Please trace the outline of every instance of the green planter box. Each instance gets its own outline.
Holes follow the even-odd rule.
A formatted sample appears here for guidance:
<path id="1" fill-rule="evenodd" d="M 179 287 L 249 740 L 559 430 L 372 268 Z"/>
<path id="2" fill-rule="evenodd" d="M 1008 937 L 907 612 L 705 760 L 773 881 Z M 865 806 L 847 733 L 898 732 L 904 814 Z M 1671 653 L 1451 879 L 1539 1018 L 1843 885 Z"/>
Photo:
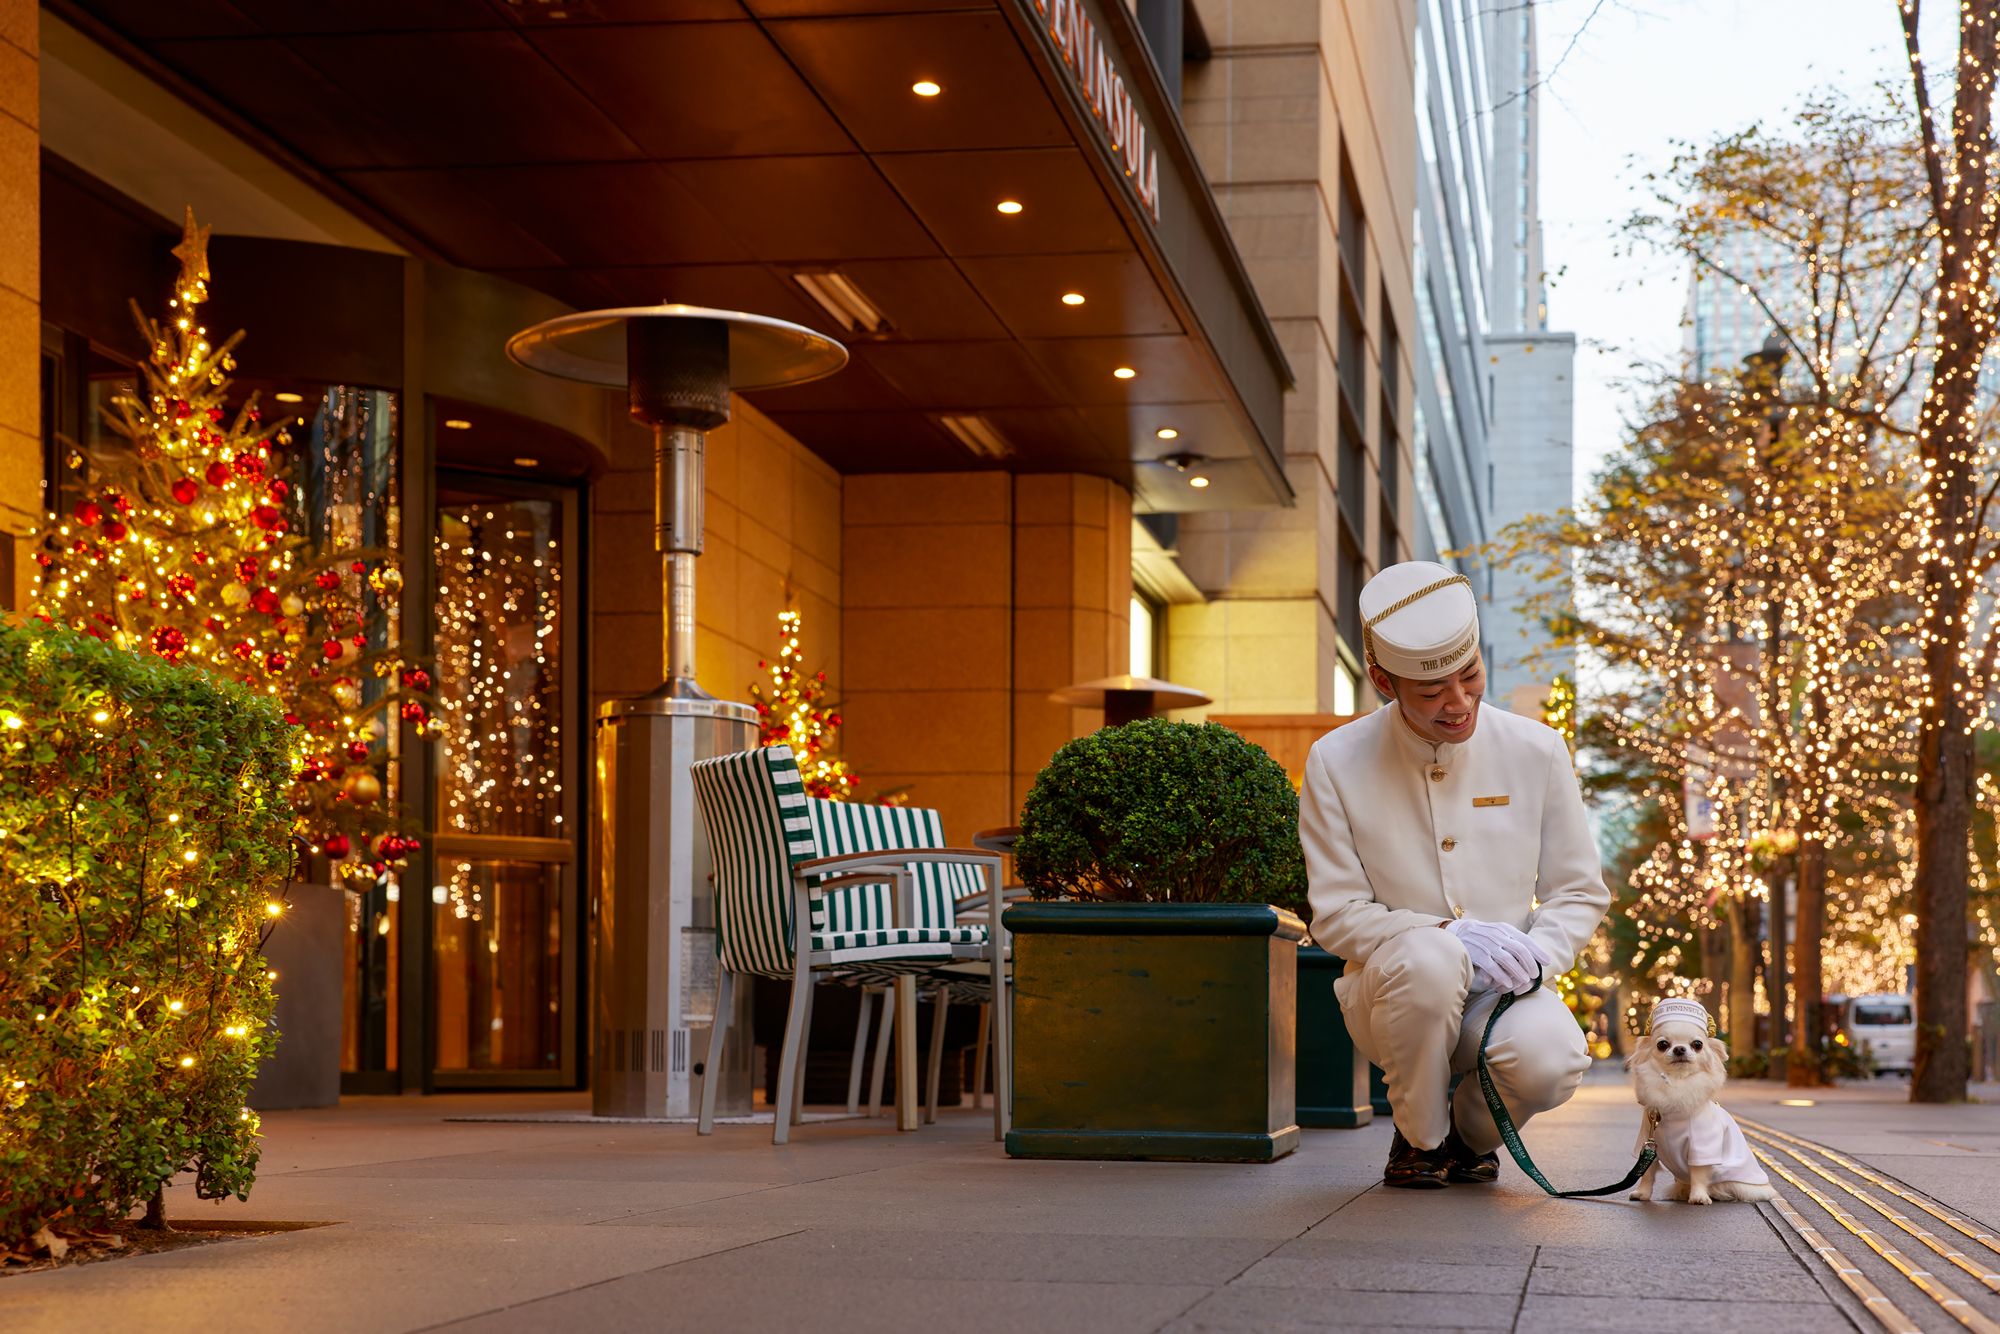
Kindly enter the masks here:
<path id="1" fill-rule="evenodd" d="M 1292 1152 L 1298 1141 L 1294 1102 L 1297 947 L 1305 926 L 1289 912 L 1262 905 L 1033 903 L 1009 908 L 1004 923 L 1014 935 L 1013 1126 L 1005 1145 L 1014 1157 L 1229 1161 L 1271 1161 Z"/>
<path id="2" fill-rule="evenodd" d="M 1354 1128 L 1371 1123 L 1374 1113 L 1370 1098 L 1368 1062 L 1356 1052 L 1334 993 L 1334 982 L 1343 973 L 1344 961 L 1309 943 L 1297 952 L 1297 1062 L 1296 1085 L 1297 1121 L 1302 1128 Z"/>

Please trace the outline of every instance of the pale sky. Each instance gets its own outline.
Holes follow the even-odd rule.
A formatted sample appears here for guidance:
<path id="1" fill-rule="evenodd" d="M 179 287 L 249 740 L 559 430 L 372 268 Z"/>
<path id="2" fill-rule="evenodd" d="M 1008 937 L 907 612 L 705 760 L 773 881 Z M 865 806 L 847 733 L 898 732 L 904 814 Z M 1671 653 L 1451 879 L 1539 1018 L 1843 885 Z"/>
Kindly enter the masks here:
<path id="1" fill-rule="evenodd" d="M 1538 0 L 1538 26 L 1543 75 L 1540 139 L 1541 208 L 1550 281 L 1550 328 L 1577 333 L 1576 482 L 1579 493 L 1619 439 L 1628 396 L 1616 382 L 1636 359 L 1668 358 L 1680 347 L 1686 267 L 1657 255 L 1624 256 L 1620 223 L 1648 199 L 1641 177 L 1669 161 L 1675 139 L 1702 142 L 1761 121 L 1774 129 L 1810 94 L 1836 88 L 1864 93 L 1883 78 L 1909 83 L 1895 0 Z M 1949 69 L 1957 4 L 1930 0 L 1923 19 L 1926 60 L 1932 70 Z M 1553 67 L 1593 9 L 1597 10 L 1559 70 Z"/>

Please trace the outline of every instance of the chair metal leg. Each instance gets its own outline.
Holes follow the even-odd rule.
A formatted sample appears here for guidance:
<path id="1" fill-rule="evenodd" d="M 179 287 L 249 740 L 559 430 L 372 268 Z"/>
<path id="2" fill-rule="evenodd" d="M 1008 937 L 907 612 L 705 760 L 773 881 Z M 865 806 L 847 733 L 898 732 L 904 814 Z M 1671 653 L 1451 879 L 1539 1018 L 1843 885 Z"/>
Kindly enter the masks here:
<path id="1" fill-rule="evenodd" d="M 874 1054 L 870 1091 L 868 1115 L 872 1118 L 880 1115 L 886 1076 L 887 1059 L 894 1034 L 896 1012 L 889 993 L 885 990 L 883 994 L 883 1016 Z"/>
<path id="2" fill-rule="evenodd" d="M 924 1123 L 929 1124 L 936 1123 L 937 1116 L 945 1024 L 949 1009 L 948 990 L 942 985 L 936 990 L 933 1006 L 933 1026 L 929 1046 Z"/>
<path id="3" fill-rule="evenodd" d="M 790 1110 L 795 1104 L 797 1083 L 801 1081 L 802 1054 L 805 1044 L 805 1022 L 812 984 L 810 969 L 802 955 L 795 974 L 780 1062 L 778 1087 L 772 1100 L 774 1146 L 787 1143 L 792 1122 Z"/>
<path id="4" fill-rule="evenodd" d="M 866 987 L 860 989 L 857 1025 L 851 1062 L 846 1110 L 849 1115 L 858 1113 L 862 1081 L 873 1010 L 874 992 Z"/>
<path id="5" fill-rule="evenodd" d="M 896 978 L 893 985 L 898 1018 L 895 1051 L 897 1084 L 896 1089 L 896 1117 L 898 1130 L 908 1132 L 919 1128 L 921 1117 L 918 1063 L 916 1045 L 916 979 L 910 976 Z"/>
<path id="6" fill-rule="evenodd" d="M 808 985 L 806 992 L 806 1015 L 799 1054 L 795 1064 L 795 1078 L 791 1117 L 792 1125 L 803 1124 L 804 1090 L 809 1062 L 812 1014 L 816 992 L 816 986 Z"/>
<path id="7" fill-rule="evenodd" d="M 989 1034 L 993 1013 L 993 1006 L 988 1002 L 980 1005 L 978 1016 L 978 1031 L 975 1048 L 973 1082 L 973 1102 L 975 1110 L 985 1105 L 987 1093 L 987 1065 L 989 1053 Z"/>
<path id="8" fill-rule="evenodd" d="M 722 1059 L 732 1006 L 733 975 L 726 968 L 718 967 L 713 1017 L 703 1069 L 703 1082 L 697 1129 L 700 1135 L 712 1135 Z"/>

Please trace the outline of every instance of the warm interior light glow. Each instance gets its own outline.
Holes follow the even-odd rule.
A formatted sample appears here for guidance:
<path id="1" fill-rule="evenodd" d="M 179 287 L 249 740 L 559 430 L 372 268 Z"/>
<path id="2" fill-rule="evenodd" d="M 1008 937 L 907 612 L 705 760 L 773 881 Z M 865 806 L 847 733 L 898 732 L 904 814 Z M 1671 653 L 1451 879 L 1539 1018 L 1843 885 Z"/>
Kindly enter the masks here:
<path id="1" fill-rule="evenodd" d="M 1815 1100 L 1801 1098 L 1779 1099 L 1779 1105 L 1793 1107 L 1808 1107 L 1816 1105 Z"/>
<path id="2" fill-rule="evenodd" d="M 472 423 L 468 420 L 460 418 L 450 418 L 443 421 L 442 425 L 447 429 L 460 430 L 466 430 L 471 428 Z"/>
<path id="3" fill-rule="evenodd" d="M 1157 438 L 1164 440 L 1172 440 L 1178 438 L 1178 431 L 1174 428 L 1168 427 L 1164 427 L 1159 429 L 1156 433 Z"/>
<path id="4" fill-rule="evenodd" d="M 1023 205 L 1017 201 L 1009 199 L 998 203 L 996 207 L 1000 213 L 1008 215 L 1015 215 L 1023 212 Z"/>
<path id="5" fill-rule="evenodd" d="M 292 404 L 303 402 L 303 395 L 290 391 L 280 391 L 273 395 L 275 401 L 283 403 Z"/>
<path id="6" fill-rule="evenodd" d="M 941 86 L 936 82 L 929 80 L 920 80 L 912 85 L 912 92 L 921 97 L 935 97 L 942 92 Z"/>
<path id="7" fill-rule="evenodd" d="M 517 466 L 524 468 L 533 468 L 539 465 L 539 459 L 532 457 L 515 457 L 512 462 Z"/>
<path id="8" fill-rule="evenodd" d="M 1115 369 L 1113 373 L 1115 378 L 1123 380 L 1129 380 L 1136 377 L 1137 372 L 1134 368 L 1122 366 Z"/>
<path id="9" fill-rule="evenodd" d="M 1210 480 L 1205 476 L 1198 474 L 1189 477 L 1189 484 L 1192 488 L 1199 489 L 1203 489 L 1209 486 Z"/>
<path id="10" fill-rule="evenodd" d="M 1074 307 L 1084 305 L 1086 299 L 1083 294 L 1075 292 L 1069 292 L 1062 295 L 1061 300 L 1063 304 Z"/>

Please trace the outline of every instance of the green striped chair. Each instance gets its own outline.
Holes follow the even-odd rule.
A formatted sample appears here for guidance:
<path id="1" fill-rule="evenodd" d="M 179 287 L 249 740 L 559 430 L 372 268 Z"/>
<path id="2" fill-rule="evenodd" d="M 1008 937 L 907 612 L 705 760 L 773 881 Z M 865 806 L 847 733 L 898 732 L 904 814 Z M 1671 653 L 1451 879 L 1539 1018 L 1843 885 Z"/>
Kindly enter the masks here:
<path id="1" fill-rule="evenodd" d="M 895 849 L 943 849 L 942 819 L 936 809 L 896 807 L 808 798 L 808 808 L 818 849 L 825 855 L 877 853 Z M 920 988 L 935 1007 L 925 1083 L 925 1121 L 936 1121 L 945 1026 L 951 1004 L 976 1004 L 981 1010 L 976 1061 L 982 1100 L 989 1030 L 1002 1010 L 991 1005 L 992 987 L 988 969 L 970 961 L 942 965 L 924 978 Z M 919 923 L 928 928 L 962 922 L 969 910 L 985 908 L 986 878 L 981 868 L 962 862 L 923 862 L 915 865 Z M 857 1112 L 876 997 L 882 998 L 882 1022 L 875 1049 L 869 1104 L 871 1116 L 878 1114 L 894 1017 L 885 985 L 861 971 L 845 979 L 862 983 L 846 1110 Z M 889 884 L 861 886 L 828 897 L 829 923 L 835 932 L 879 926 L 889 921 Z M 999 1133 L 1004 1135 L 1004 1114 L 995 1118 Z"/>
<path id="2" fill-rule="evenodd" d="M 992 926 L 958 921 L 954 909 L 962 876 L 979 876 L 999 886 L 1000 859 L 992 853 L 936 847 L 830 849 L 822 846 L 792 751 L 781 745 L 697 761 L 690 771 L 712 853 L 718 935 L 717 998 L 706 1069 L 720 1070 L 732 992 L 737 975 L 791 978 L 793 984 L 774 1106 L 774 1144 L 785 1144 L 800 1113 L 798 1096 L 813 987 L 819 977 L 880 984 L 928 977 L 953 963 L 987 959 L 995 995 L 1004 994 L 1004 950 L 989 948 Z M 868 843 L 918 832 L 895 808 L 861 807 L 821 818 L 832 839 Z M 697 1131 L 712 1134 L 716 1083 L 705 1079 Z M 995 1059 L 1006 1058 L 1005 1036 L 999 1036 Z"/>

